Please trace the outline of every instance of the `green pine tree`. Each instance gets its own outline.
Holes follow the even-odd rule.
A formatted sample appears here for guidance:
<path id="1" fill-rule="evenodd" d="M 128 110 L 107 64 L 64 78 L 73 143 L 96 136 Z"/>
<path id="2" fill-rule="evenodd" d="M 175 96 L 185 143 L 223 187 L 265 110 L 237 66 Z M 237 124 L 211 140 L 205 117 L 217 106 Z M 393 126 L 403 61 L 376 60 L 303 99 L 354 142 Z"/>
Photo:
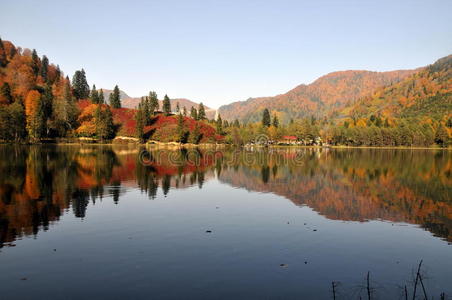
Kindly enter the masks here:
<path id="1" fill-rule="evenodd" d="M 113 138 L 114 136 L 114 129 L 113 118 L 112 113 L 108 105 L 103 105 L 99 104 L 96 109 L 95 114 L 96 136 L 101 140 L 108 140 Z M 102 108 L 105 107 L 105 109 Z"/>
<path id="2" fill-rule="evenodd" d="M 199 104 L 198 113 L 198 120 L 204 120 L 206 119 L 206 115 L 204 106 L 202 102 Z"/>
<path id="3" fill-rule="evenodd" d="M 22 104 L 17 101 L 8 106 L 9 114 L 9 120 L 11 125 L 9 126 L 8 130 L 11 134 L 13 140 L 17 141 L 21 140 L 25 137 L 26 133 L 26 129 L 25 127 L 26 121 L 24 108 L 23 108 Z"/>
<path id="4" fill-rule="evenodd" d="M 180 112 L 177 117 L 177 128 L 178 142 L 182 143 L 186 143 L 187 141 L 188 132 L 186 131 L 184 122 L 184 118 Z"/>
<path id="5" fill-rule="evenodd" d="M 48 58 L 44 55 L 42 59 L 41 65 L 40 72 L 41 77 L 43 78 L 45 82 L 48 82 L 48 72 L 49 62 Z"/>
<path id="6" fill-rule="evenodd" d="M 94 104 L 98 104 L 99 102 L 99 94 L 96 88 L 95 84 L 93 84 L 93 85 L 90 96 L 91 102 Z"/>
<path id="7" fill-rule="evenodd" d="M 103 104 L 105 103 L 105 99 L 103 90 L 102 88 L 99 92 L 98 97 L 98 102 L 99 104 Z"/>
<path id="8" fill-rule="evenodd" d="M 72 81 L 73 91 L 74 97 L 78 100 L 82 99 L 86 99 L 88 98 L 90 93 L 90 89 L 86 79 L 86 75 L 84 69 L 80 69 L 82 70 L 77 70 L 74 74 Z"/>
<path id="9" fill-rule="evenodd" d="M 113 108 L 121 108 L 121 107 L 120 91 L 118 85 L 115 85 L 115 86 L 112 93 L 110 94 L 109 98 L 110 106 Z"/>
<path id="10" fill-rule="evenodd" d="M 11 91 L 10 85 L 6 82 L 5 81 L 0 89 L 0 103 L 3 102 L 7 104 L 10 104 L 14 102 L 14 100 Z"/>
<path id="11" fill-rule="evenodd" d="M 151 112 L 151 108 L 150 101 L 149 97 L 143 97 L 142 101 L 143 111 L 144 124 L 145 126 L 150 125 L 150 121 L 152 116 Z"/>
<path id="12" fill-rule="evenodd" d="M 218 134 L 222 135 L 223 133 L 223 122 L 220 114 L 219 114 L 217 119 L 216 122 L 216 130 Z"/>
<path id="13" fill-rule="evenodd" d="M 151 91 L 149 94 L 149 98 L 150 104 L 149 106 L 150 110 L 150 114 L 153 115 L 155 111 L 158 111 L 159 109 L 159 103 L 157 93 L 155 91 Z"/>
<path id="14" fill-rule="evenodd" d="M 5 67 L 8 63 L 6 53 L 2 39 L 0 37 L 0 67 Z"/>
<path id="15" fill-rule="evenodd" d="M 140 103 L 137 110 L 135 117 L 136 123 L 136 129 L 135 127 L 136 136 L 142 143 L 143 139 L 145 122 L 145 112 L 144 112 L 142 103 Z"/>
<path id="16" fill-rule="evenodd" d="M 193 120 L 198 120 L 198 113 L 196 109 L 196 107 L 195 109 L 192 105 L 190 113 L 191 118 L 195 119 Z"/>
<path id="17" fill-rule="evenodd" d="M 166 95 L 165 95 L 163 100 L 162 107 L 164 114 L 167 116 L 171 114 L 171 105 L 169 97 Z"/>
<path id="18" fill-rule="evenodd" d="M 274 114 L 273 118 L 272 125 L 277 128 L 278 126 L 279 128 L 279 121 L 276 114 Z"/>
<path id="19" fill-rule="evenodd" d="M 33 72 L 35 76 L 38 76 L 40 67 L 39 68 L 40 62 L 39 57 L 35 49 L 33 49 L 32 54 L 32 58 L 31 65 Z"/>
<path id="20" fill-rule="evenodd" d="M 44 119 L 43 105 L 42 96 L 39 100 L 38 107 L 37 111 L 31 116 L 30 125 L 29 123 L 28 130 L 28 134 L 31 139 L 35 141 L 41 139 L 45 130 L 44 127 L 45 126 Z"/>
<path id="21" fill-rule="evenodd" d="M 62 75 L 59 65 L 57 65 L 55 74 L 55 78 L 54 82 L 59 82 L 61 79 L 61 75 Z"/>
<path id="22" fill-rule="evenodd" d="M 269 110 L 266 107 L 263 112 L 262 121 L 262 125 L 266 127 L 269 127 L 271 124 L 271 119 Z"/>

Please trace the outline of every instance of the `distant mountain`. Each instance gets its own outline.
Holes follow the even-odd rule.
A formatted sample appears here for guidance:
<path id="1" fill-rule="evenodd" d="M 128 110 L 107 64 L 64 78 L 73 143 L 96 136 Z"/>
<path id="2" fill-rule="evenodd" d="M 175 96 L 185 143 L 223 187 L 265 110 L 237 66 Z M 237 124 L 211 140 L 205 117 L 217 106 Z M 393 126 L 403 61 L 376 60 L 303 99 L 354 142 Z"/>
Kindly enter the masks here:
<path id="1" fill-rule="evenodd" d="M 440 59 L 433 64 L 424 68 L 399 82 L 378 89 L 371 94 L 349 105 L 342 110 L 339 116 L 360 118 L 372 115 L 380 115 L 388 117 L 432 117 L 436 119 L 440 119 L 445 115 L 452 114 L 452 55 Z"/>
<path id="2" fill-rule="evenodd" d="M 137 98 L 133 98 L 126 94 L 124 91 L 120 90 L 120 96 L 122 101 L 124 100 L 135 99 L 139 99 Z M 107 102 L 108 100 L 110 95 L 113 91 L 114 90 L 106 89 L 101 89 L 103 90 L 104 98 Z"/>
<path id="3" fill-rule="evenodd" d="M 179 106 L 181 110 L 182 110 L 184 106 L 185 106 L 189 114 L 191 107 L 199 108 L 199 103 L 193 101 L 185 98 L 173 98 L 175 99 L 170 99 L 171 101 L 172 108 L 174 111 L 177 104 L 179 102 Z M 216 110 L 211 108 L 204 105 L 205 110 L 207 118 L 212 120 L 215 116 L 216 112 Z M 162 104 L 160 100 L 160 102 L 160 107 Z"/>
<path id="4" fill-rule="evenodd" d="M 298 118 L 311 115 L 322 116 L 329 112 L 343 107 L 369 94 L 380 87 L 389 85 L 400 81 L 417 72 L 416 70 L 402 70 L 386 72 L 356 71 L 342 71 L 330 73 L 321 77 L 309 85 L 302 84 L 298 86 L 286 93 L 272 97 L 251 98 L 245 101 L 235 102 L 220 107 L 219 112 L 223 119 L 232 120 L 236 118 L 245 122 L 255 122 L 261 119 L 262 111 L 266 108 L 279 115 L 280 119 L 286 122 L 292 118 Z"/>
<path id="5" fill-rule="evenodd" d="M 141 101 L 141 97 L 131 97 L 124 91 L 120 90 L 121 100 L 122 107 L 129 108 L 136 108 Z M 198 109 L 199 103 L 193 101 L 185 98 L 173 98 L 175 99 L 170 99 L 173 111 L 175 109 L 178 102 L 181 110 L 185 106 L 189 113 L 192 106 Z M 204 105 L 207 117 L 207 118 L 211 119 L 215 117 L 216 110 L 208 107 Z M 111 94 L 112 90 L 107 89 L 103 89 L 105 99 L 108 100 L 109 95 Z M 160 107 L 162 107 L 162 100 L 159 100 L 160 104 Z"/>

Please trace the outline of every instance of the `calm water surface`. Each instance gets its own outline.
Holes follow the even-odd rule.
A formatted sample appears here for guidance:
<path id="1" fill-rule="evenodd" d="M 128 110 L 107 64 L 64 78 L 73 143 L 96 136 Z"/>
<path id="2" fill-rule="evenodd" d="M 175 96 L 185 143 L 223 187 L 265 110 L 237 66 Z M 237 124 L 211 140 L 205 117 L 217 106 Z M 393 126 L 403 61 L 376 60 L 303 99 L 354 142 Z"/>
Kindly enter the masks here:
<path id="1" fill-rule="evenodd" d="M 452 152 L 433 150 L 335 150 L 331 149 L 233 150 L 212 151 L 202 150 L 142 152 L 139 148 L 119 146 L 38 146 L 22 147 L 0 146 L 0 299 L 69 299 L 90 298 L 123 299 L 127 298 L 156 299 L 245 298 L 332 299 L 331 282 L 338 282 L 337 299 L 366 299 L 365 280 L 368 271 L 374 299 L 401 299 L 404 284 L 411 293 L 414 268 L 423 259 L 423 277 L 429 297 L 439 298 L 441 291 L 452 297 Z"/>

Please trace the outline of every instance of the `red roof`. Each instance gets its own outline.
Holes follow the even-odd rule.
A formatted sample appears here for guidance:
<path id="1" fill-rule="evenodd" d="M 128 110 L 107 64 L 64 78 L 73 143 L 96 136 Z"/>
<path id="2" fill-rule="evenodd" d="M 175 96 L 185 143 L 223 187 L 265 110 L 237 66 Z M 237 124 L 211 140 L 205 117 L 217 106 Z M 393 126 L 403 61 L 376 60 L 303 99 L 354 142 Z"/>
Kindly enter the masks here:
<path id="1" fill-rule="evenodd" d="M 283 136 L 282 139 L 287 140 L 297 140 L 297 137 L 295 136 Z"/>

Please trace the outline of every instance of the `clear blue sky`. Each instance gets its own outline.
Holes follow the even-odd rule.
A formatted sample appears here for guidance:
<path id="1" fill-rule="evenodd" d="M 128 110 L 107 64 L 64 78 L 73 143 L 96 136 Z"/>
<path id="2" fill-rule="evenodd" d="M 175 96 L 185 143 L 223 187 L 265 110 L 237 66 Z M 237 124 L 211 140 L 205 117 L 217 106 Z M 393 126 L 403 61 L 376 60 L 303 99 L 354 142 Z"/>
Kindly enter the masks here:
<path id="1" fill-rule="evenodd" d="M 283 93 L 301 83 L 309 83 L 320 76 L 333 71 L 352 69 L 363 69 L 379 71 L 413 68 L 429 64 L 441 57 L 452 53 L 452 0 L 367 1 L 363 0 L 351 1 L 181 1 L 62 1 L 2 0 L 0 14 L 0 36 L 22 47 L 36 48 L 40 55 L 45 54 L 71 76 L 76 69 L 85 68 L 90 85 L 94 82 L 98 87 L 111 88 L 116 84 L 131 96 L 141 96 L 154 89 L 161 96 L 166 93 L 172 98 L 181 97 L 203 102 L 212 107 L 250 97 L 267 96 Z"/>

